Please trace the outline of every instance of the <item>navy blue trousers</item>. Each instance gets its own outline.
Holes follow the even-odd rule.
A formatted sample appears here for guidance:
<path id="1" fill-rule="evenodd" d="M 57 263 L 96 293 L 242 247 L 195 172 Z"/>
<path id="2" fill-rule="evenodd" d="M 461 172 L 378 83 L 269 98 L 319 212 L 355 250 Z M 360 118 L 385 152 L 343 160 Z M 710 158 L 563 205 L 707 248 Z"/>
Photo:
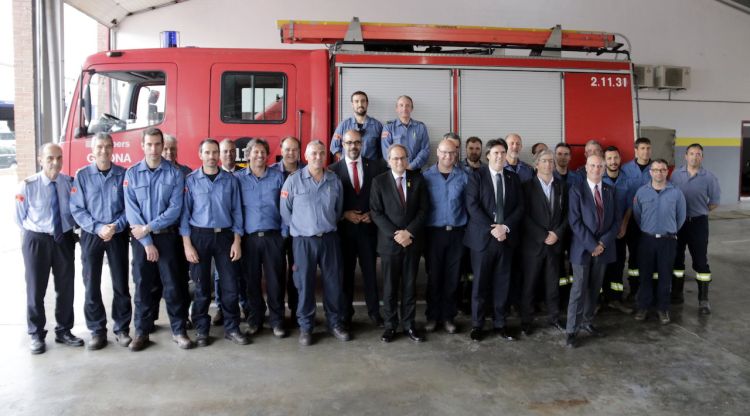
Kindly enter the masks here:
<path id="1" fill-rule="evenodd" d="M 106 334 L 107 318 L 106 310 L 103 302 L 101 288 L 101 279 L 104 255 L 106 252 L 113 288 L 113 296 L 111 312 L 114 323 L 113 329 L 116 334 L 129 332 L 132 315 L 131 297 L 129 288 L 128 239 L 128 231 L 123 231 L 114 235 L 110 241 L 105 242 L 97 235 L 81 231 L 81 253 L 83 281 L 86 289 L 84 308 L 84 314 L 89 331 L 93 334 L 102 335 Z"/>

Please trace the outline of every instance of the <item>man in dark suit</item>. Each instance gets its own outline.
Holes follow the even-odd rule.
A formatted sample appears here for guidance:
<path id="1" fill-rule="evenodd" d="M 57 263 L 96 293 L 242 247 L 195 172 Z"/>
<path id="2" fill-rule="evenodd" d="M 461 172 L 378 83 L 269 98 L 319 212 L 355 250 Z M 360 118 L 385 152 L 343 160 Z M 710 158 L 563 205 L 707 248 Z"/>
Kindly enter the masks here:
<path id="1" fill-rule="evenodd" d="M 361 134 L 356 130 L 349 130 L 344 133 L 342 140 L 344 157 L 329 167 L 341 180 L 344 192 L 343 216 L 338 225 L 343 257 L 343 278 L 344 306 L 342 307 L 344 326 L 350 326 L 354 310 L 352 306 L 353 301 L 355 268 L 358 260 L 363 279 L 365 299 L 370 320 L 379 327 L 383 327 L 384 323 L 380 313 L 379 298 L 376 274 L 376 256 L 377 230 L 370 216 L 370 192 L 373 178 L 386 170 L 383 162 L 370 160 L 361 156 L 362 144 Z"/>
<path id="2" fill-rule="evenodd" d="M 569 191 L 569 222 L 572 235 L 570 258 L 574 276 L 568 308 L 566 348 L 575 348 L 577 332 L 582 329 L 591 335 L 600 337 L 604 334 L 592 325 L 596 303 L 600 292 L 607 264 L 616 261 L 615 239 L 619 230 L 620 221 L 616 214 L 615 191 L 611 186 L 603 182 L 604 162 L 601 156 L 595 154 L 588 157 L 585 167 L 586 180 L 579 184 L 572 186 Z"/>
<path id="3" fill-rule="evenodd" d="M 373 180 L 370 198 L 370 214 L 372 221 L 378 226 L 378 241 L 377 250 L 380 255 L 384 285 L 383 298 L 384 306 L 385 330 L 381 338 L 383 342 L 391 342 L 394 338 L 399 319 L 397 300 L 399 285 L 401 290 L 401 324 L 406 335 L 414 342 L 421 342 L 426 339 L 415 328 L 416 290 L 416 277 L 423 244 L 423 229 L 429 208 L 429 196 L 424 179 L 418 171 L 408 171 L 407 149 L 403 145 L 394 144 L 389 147 L 386 156 L 391 169 Z"/>
<path id="4" fill-rule="evenodd" d="M 521 327 L 524 335 L 530 335 L 532 331 L 532 317 L 535 288 L 539 280 L 539 275 L 543 273 L 546 303 L 549 314 L 547 323 L 560 330 L 564 330 L 559 320 L 559 269 L 563 246 L 562 239 L 568 228 L 568 191 L 565 182 L 554 179 L 553 174 L 555 168 L 554 153 L 549 150 L 542 150 L 535 155 L 536 176 L 522 185 L 524 197 L 525 214 L 523 220 L 523 239 L 521 245 L 522 258 L 524 266 L 524 276 L 521 315 Z"/>
<path id="5" fill-rule="evenodd" d="M 510 281 L 511 261 L 514 249 L 518 243 L 520 235 L 520 228 L 524 205 L 520 181 L 517 174 L 503 167 L 508 146 L 505 140 L 498 139 L 487 142 L 488 165 L 480 168 L 470 176 L 465 193 L 469 219 L 463 243 L 471 249 L 471 258 L 474 277 L 472 289 L 472 329 L 470 336 L 472 340 L 479 341 L 484 337 L 485 308 L 490 296 L 493 303 L 493 328 L 500 337 L 510 341 L 515 340 L 506 329 L 505 309 Z"/>

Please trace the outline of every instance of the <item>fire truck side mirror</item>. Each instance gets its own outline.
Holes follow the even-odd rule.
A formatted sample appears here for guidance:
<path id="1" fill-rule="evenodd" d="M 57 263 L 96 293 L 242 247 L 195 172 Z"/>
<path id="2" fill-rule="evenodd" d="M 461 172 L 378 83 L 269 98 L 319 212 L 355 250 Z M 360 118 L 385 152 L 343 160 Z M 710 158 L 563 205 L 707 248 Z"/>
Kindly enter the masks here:
<path id="1" fill-rule="evenodd" d="M 74 131 L 74 138 L 81 138 L 86 136 L 87 134 L 87 128 L 84 126 L 80 127 L 77 127 Z"/>

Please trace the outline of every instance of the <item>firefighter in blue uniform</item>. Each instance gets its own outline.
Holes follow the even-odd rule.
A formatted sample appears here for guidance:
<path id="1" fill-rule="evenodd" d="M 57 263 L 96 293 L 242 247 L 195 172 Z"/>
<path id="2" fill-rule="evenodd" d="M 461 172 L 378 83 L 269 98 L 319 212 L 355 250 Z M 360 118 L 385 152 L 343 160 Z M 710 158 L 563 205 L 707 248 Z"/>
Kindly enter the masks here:
<path id="1" fill-rule="evenodd" d="M 111 311 L 117 343 L 126 348 L 132 340 L 129 335 L 129 327 L 132 316 L 132 309 L 128 278 L 129 264 L 128 232 L 122 184 L 125 176 L 125 169 L 112 163 L 113 143 L 112 137 L 106 133 L 98 133 L 91 139 L 91 148 L 96 162 L 77 171 L 70 198 L 70 211 L 81 229 L 81 257 L 83 268 L 83 281 L 86 288 L 84 310 L 87 326 L 92 336 L 87 346 L 88 350 L 97 350 L 106 346 L 107 318 L 105 307 L 102 299 L 101 280 L 104 254 L 106 253 L 112 281 L 113 298 Z"/>
<path id="2" fill-rule="evenodd" d="M 697 143 L 693 143 L 686 150 L 686 164 L 673 172 L 671 179 L 672 184 L 681 190 L 685 196 L 687 207 L 687 217 L 685 223 L 679 231 L 677 249 L 673 273 L 672 302 L 678 304 L 683 303 L 683 293 L 685 266 L 685 248 L 689 249 L 691 256 L 698 286 L 699 313 L 705 315 L 711 313 L 708 297 L 708 288 L 712 278 L 708 262 L 707 253 L 709 232 L 708 223 L 708 213 L 719 205 L 720 199 L 720 188 L 718 180 L 714 174 L 702 167 L 703 153 L 703 147 Z"/>
<path id="3" fill-rule="evenodd" d="M 342 142 L 345 133 L 350 130 L 354 130 L 360 133 L 362 142 L 362 156 L 370 160 L 375 160 L 382 159 L 381 147 L 380 143 L 383 127 L 382 123 L 375 119 L 367 115 L 369 100 L 367 94 L 362 91 L 355 91 L 351 96 L 351 102 L 354 113 L 354 115 L 340 122 L 335 131 L 330 144 L 330 151 L 335 160 L 339 160 L 342 156 L 343 147 Z"/>
<path id="4" fill-rule="evenodd" d="M 630 183 L 630 192 L 633 196 L 640 187 L 650 183 L 651 179 L 650 169 L 651 161 L 651 142 L 649 138 L 641 137 L 636 140 L 634 144 L 635 150 L 635 155 L 634 159 L 622 165 L 621 171 L 628 179 Z M 628 300 L 635 301 L 635 297 L 638 290 L 640 279 L 638 255 L 639 252 L 638 245 L 641 239 L 641 231 L 635 221 L 629 221 L 628 228 L 626 232 L 626 240 L 628 251 L 628 271 L 629 289 Z"/>
<path id="5" fill-rule="evenodd" d="M 682 192 L 667 181 L 668 164 L 665 160 L 659 159 L 650 164 L 651 181 L 637 190 L 633 202 L 633 215 L 641 230 L 641 239 L 639 243 L 638 263 L 640 274 L 640 286 L 637 295 L 637 311 L 634 319 L 641 321 L 645 320 L 649 309 L 655 307 L 658 313 L 660 322 L 665 325 L 671 322 L 669 312 L 671 279 L 677 244 L 677 232 L 686 220 L 686 202 Z M 657 280 L 656 299 L 654 299 L 653 281 Z M 657 279 L 651 277 L 656 272 Z"/>
<path id="6" fill-rule="evenodd" d="M 284 264 L 284 240 L 281 234 L 281 219 L 279 207 L 280 193 L 284 183 L 283 174 L 277 170 L 267 167 L 267 160 L 270 149 L 268 143 L 261 139 L 254 139 L 248 143 L 245 154 L 247 159 L 248 167 L 235 173 L 240 185 L 244 222 L 243 258 L 249 308 L 248 323 L 251 333 L 259 331 L 265 318 L 266 304 L 263 299 L 261 276 L 265 276 L 269 315 L 269 322 L 275 336 L 281 338 L 286 336 L 284 325 L 284 291 L 285 287 Z"/>
<path id="7" fill-rule="evenodd" d="M 280 144 L 281 152 L 281 159 L 269 167 L 282 173 L 285 182 L 289 175 L 305 167 L 307 165 L 300 160 L 300 149 L 301 145 L 299 140 L 292 136 L 287 136 L 281 140 Z M 298 294 L 293 277 L 293 271 L 294 259 L 292 247 L 292 239 L 287 235 L 284 239 L 284 254 L 286 265 L 286 274 L 285 285 L 287 300 L 287 306 L 290 311 L 293 324 L 297 325 L 296 314 L 298 303 Z"/>
<path id="8" fill-rule="evenodd" d="M 406 169 L 420 171 L 429 158 L 430 142 L 427 129 L 424 123 L 411 118 L 411 114 L 414 108 L 413 101 L 410 96 L 402 95 L 397 99 L 396 108 L 398 114 L 398 118 L 387 122 L 383 129 L 381 144 L 381 151 L 383 159 L 387 159 L 390 146 L 394 144 L 401 144 L 407 148 L 408 165 Z"/>
<path id="9" fill-rule="evenodd" d="M 305 155 L 309 165 L 287 178 L 280 195 L 280 208 L 283 225 L 283 229 L 291 235 L 295 262 L 294 279 L 299 295 L 297 314 L 300 330 L 299 343 L 304 346 L 312 345 L 312 333 L 315 321 L 315 276 L 320 265 L 324 291 L 324 307 L 330 332 L 340 341 L 350 341 L 350 335 L 343 327 L 342 306 L 344 302 L 342 287 L 343 278 L 341 249 L 337 232 L 337 223 L 343 213 L 343 194 L 341 182 L 334 173 L 326 170 L 324 166 L 327 150 L 321 141 L 315 139 L 307 145 Z"/>
<path id="10" fill-rule="evenodd" d="M 131 351 L 140 351 L 149 344 L 149 334 L 153 328 L 153 317 L 155 305 L 152 301 L 152 289 L 156 280 L 161 280 L 171 327 L 173 341 L 182 349 L 192 348 L 193 344 L 186 332 L 187 302 L 181 287 L 178 262 L 180 257 L 177 251 L 179 246 L 178 225 L 184 189 L 184 178 L 174 165 L 161 157 L 164 144 L 162 131 L 157 128 L 149 128 L 143 131 L 142 146 L 145 158 L 127 170 L 123 184 L 127 220 L 130 225 L 133 275 L 135 288 L 134 305 L 135 336 L 129 346 Z"/>
<path id="11" fill-rule="evenodd" d="M 31 337 L 30 348 L 32 354 L 45 353 L 46 319 L 44 300 L 51 270 L 54 276 L 56 296 L 55 319 L 56 317 L 55 342 L 73 346 L 82 346 L 84 341 L 70 333 L 74 323 L 73 301 L 74 297 L 74 262 L 75 238 L 73 233 L 74 221 L 69 208 L 69 197 L 72 185 L 72 178 L 59 172 L 63 165 L 62 150 L 58 145 L 49 143 L 43 146 L 40 153 L 39 162 L 42 167 L 42 171 L 27 178 L 22 182 L 15 199 L 16 211 L 15 220 L 22 232 L 22 251 L 25 269 L 27 304 L 27 321 L 28 333 Z"/>
<path id="12" fill-rule="evenodd" d="M 632 213 L 632 196 L 629 181 L 621 169 L 621 161 L 619 149 L 613 145 L 604 150 L 605 170 L 602 181 L 612 187 L 615 191 L 616 206 L 617 210 L 616 214 L 621 223 L 615 242 L 616 260 L 606 266 L 602 290 L 603 300 L 602 304 L 626 314 L 632 314 L 632 309 L 623 303 L 623 275 L 626 258 L 626 232 Z"/>
<path id="13" fill-rule="evenodd" d="M 214 281 L 211 271 L 212 258 L 220 275 L 218 288 L 221 292 L 225 338 L 239 345 L 247 345 L 249 340 L 239 327 L 240 313 L 238 301 L 238 282 L 237 269 L 233 262 L 237 262 L 241 257 L 242 215 L 239 184 L 234 175 L 218 167 L 219 153 L 219 143 L 212 139 L 206 139 L 201 142 L 199 149 L 202 166 L 186 177 L 184 201 L 180 225 L 180 229 L 186 257 L 190 265 L 190 273 L 195 286 L 195 297 L 191 317 L 196 329 L 196 345 L 200 347 L 209 345 L 210 318 L 208 314 L 211 290 Z"/>

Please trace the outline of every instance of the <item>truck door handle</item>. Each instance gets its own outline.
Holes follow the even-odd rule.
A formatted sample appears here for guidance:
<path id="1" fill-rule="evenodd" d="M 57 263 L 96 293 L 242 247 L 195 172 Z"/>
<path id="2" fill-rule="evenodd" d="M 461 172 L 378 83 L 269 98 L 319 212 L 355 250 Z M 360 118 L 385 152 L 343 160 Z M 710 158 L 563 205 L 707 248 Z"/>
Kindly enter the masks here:
<path id="1" fill-rule="evenodd" d="M 302 131 L 303 117 L 304 111 L 300 108 L 297 112 L 298 125 L 297 132 L 297 137 L 301 144 L 302 142 Z"/>

